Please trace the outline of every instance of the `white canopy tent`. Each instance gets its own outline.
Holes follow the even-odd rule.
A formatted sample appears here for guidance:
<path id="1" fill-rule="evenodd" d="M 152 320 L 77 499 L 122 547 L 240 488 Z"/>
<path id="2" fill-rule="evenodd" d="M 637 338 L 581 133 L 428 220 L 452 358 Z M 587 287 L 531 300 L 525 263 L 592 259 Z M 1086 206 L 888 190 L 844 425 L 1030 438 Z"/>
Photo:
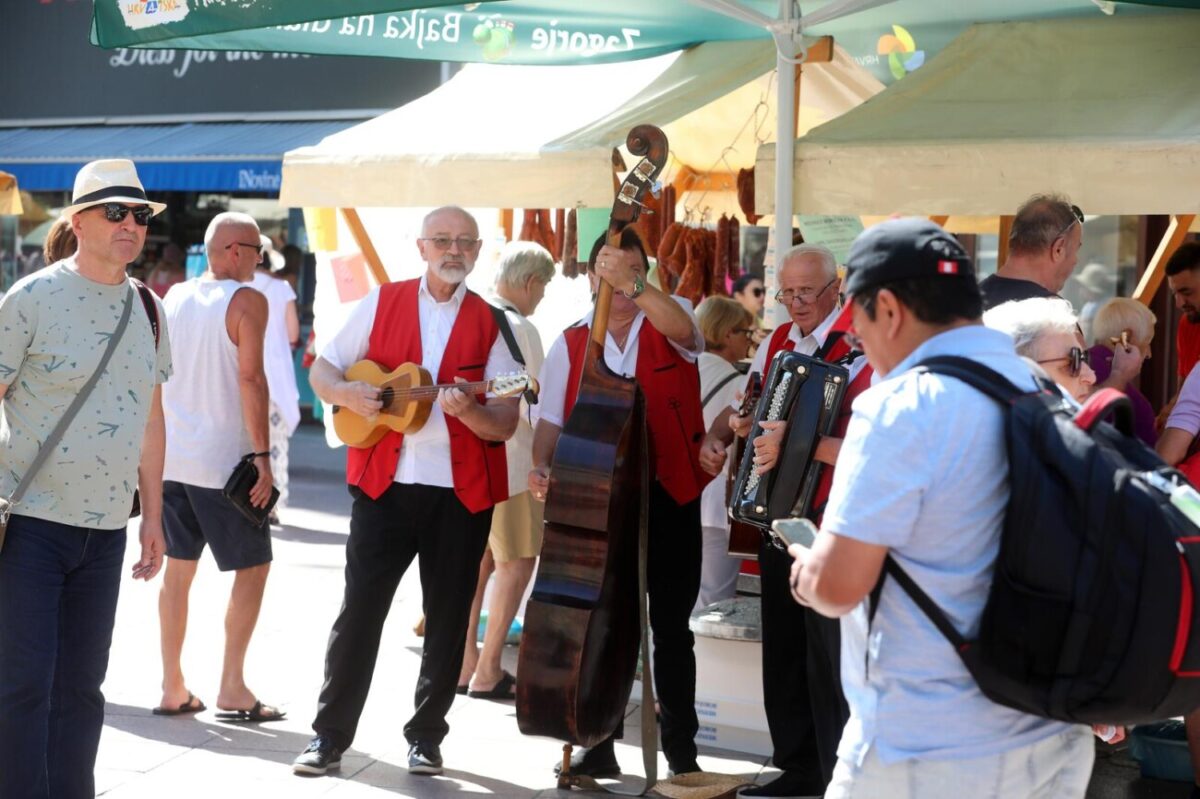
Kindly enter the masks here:
<path id="1" fill-rule="evenodd" d="M 464 203 L 479 207 L 608 207 L 613 197 L 611 153 L 635 123 L 648 122 L 663 127 L 671 144 L 671 171 L 686 166 L 698 173 L 729 172 L 752 165 L 757 146 L 756 127 L 773 132 L 774 92 L 769 90 L 777 55 L 770 41 L 706 43 L 684 51 L 635 62 L 563 67 L 469 64 L 445 84 L 424 97 L 380 117 L 285 154 L 280 202 L 289 206 L 392 207 Z M 802 131 L 839 115 L 883 89 L 882 85 L 837 48 L 831 62 L 806 66 L 798 128 Z"/>
<path id="2" fill-rule="evenodd" d="M 1090 214 L 1175 214 L 1200 210 L 1200 111 L 1194 80 L 1200 73 L 1200 13 L 1180 15 L 984 24 L 973 26 L 926 65 L 855 110 L 813 130 L 796 142 L 793 197 L 798 214 L 949 214 L 986 215 L 1010 213 L 1032 192 L 1050 190 L 1063 191 Z M 772 174 L 775 168 L 775 145 L 764 145 L 758 152 L 757 174 Z M 759 184 L 755 203 L 761 208 L 774 207 L 770 188 Z"/>

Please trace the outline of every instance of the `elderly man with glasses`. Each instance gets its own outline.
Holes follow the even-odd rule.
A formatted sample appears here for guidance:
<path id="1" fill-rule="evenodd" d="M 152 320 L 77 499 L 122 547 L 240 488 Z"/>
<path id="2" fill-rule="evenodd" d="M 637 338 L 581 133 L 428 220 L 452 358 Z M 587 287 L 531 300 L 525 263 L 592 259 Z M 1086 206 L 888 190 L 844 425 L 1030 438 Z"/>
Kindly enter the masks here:
<path id="1" fill-rule="evenodd" d="M 839 682 L 839 639 L 838 624 L 794 603 L 787 583 L 791 562 L 785 551 L 764 540 L 759 552 L 761 575 L 764 703 L 773 745 L 773 762 L 783 773 L 769 784 L 743 789 L 740 795 L 754 797 L 786 797 L 821 796 L 833 772 L 838 742 L 849 714 Z M 870 370 L 861 354 L 852 352 L 843 334 L 832 329 L 839 314 L 838 299 L 840 285 L 835 255 L 822 245 L 800 244 L 785 252 L 780 259 L 778 300 L 787 307 L 791 321 L 777 329 L 756 355 L 750 371 L 764 376 L 777 352 L 791 350 L 831 361 L 843 360 L 849 365 L 851 381 L 833 437 L 824 437 L 816 448 L 814 459 L 831 467 L 836 461 L 853 398 L 870 384 Z M 732 415 L 729 428 L 710 429 L 701 452 L 701 464 L 715 474 L 724 463 L 725 449 L 734 434 L 747 436 L 751 419 Z M 788 454 L 778 452 L 784 423 L 771 424 L 772 432 L 755 440 L 755 457 L 760 471 L 767 471 Z M 818 521 L 832 480 L 833 468 L 825 468 L 813 503 L 814 521 Z"/>
<path id="2" fill-rule="evenodd" d="M 1063 196 L 1054 194 L 1039 194 L 1033 196 L 1018 209 L 1010 232 L 1008 257 L 995 274 L 979 282 L 986 310 L 1007 302 L 1040 297 L 1056 297 L 1066 283 L 1076 265 L 1083 238 L 1084 215 L 1080 209 Z"/>
<path id="3" fill-rule="evenodd" d="M 514 434 L 518 421 L 518 398 L 478 398 L 455 387 L 441 389 L 422 428 L 405 436 L 390 430 L 373 446 L 349 448 L 346 476 L 354 501 L 346 550 L 346 581 L 343 605 L 330 633 L 323 685 L 313 726 L 316 735 L 293 763 L 295 773 L 319 775 L 340 767 L 342 754 L 353 741 L 372 678 L 383 626 L 398 584 L 413 559 L 418 557 L 426 622 L 421 667 L 415 694 L 416 711 L 405 725 L 410 773 L 433 775 L 443 772 L 440 744 L 450 728 L 446 721 L 464 658 L 463 638 L 495 505 L 510 498 L 505 442 Z M 367 358 L 389 372 L 404 363 L 418 363 L 440 384 L 487 380 L 519 369 L 498 326 L 508 322 L 463 282 L 474 267 L 481 247 L 476 219 L 459 207 L 442 207 L 425 216 L 417 247 L 428 268 L 421 278 L 384 285 L 366 296 L 313 364 L 310 380 L 318 397 L 364 417 L 374 417 L 382 407 L 378 387 L 345 378 L 348 367 Z"/>

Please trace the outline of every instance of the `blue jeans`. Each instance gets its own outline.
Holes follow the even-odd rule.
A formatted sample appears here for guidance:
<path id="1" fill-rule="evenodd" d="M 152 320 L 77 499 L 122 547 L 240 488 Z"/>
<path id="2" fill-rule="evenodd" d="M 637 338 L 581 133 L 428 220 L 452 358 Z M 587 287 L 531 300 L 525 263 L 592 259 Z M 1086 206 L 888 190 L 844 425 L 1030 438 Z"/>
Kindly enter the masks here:
<path id="1" fill-rule="evenodd" d="M 126 540 L 125 530 L 96 530 L 14 515 L 9 522 L 6 541 L 0 553 L 0 797 L 72 799 L 95 796 L 93 771 L 104 717 L 104 698 L 100 688 L 106 674 Z"/>

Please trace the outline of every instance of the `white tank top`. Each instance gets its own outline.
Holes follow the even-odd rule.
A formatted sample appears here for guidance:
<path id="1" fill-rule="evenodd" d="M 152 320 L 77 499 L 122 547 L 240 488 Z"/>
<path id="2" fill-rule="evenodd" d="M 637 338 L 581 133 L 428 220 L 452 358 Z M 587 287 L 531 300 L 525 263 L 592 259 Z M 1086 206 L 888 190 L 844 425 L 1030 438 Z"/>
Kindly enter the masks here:
<path id="1" fill-rule="evenodd" d="M 253 450 L 243 419 L 238 377 L 237 349 L 229 337 L 226 326 L 226 315 L 229 304 L 236 291 L 250 286 L 233 280 L 217 280 L 200 277 L 172 286 L 163 301 L 175 367 L 174 374 L 163 387 L 162 395 L 166 427 L 166 454 L 163 479 L 206 488 L 222 488 L 241 457 Z"/>

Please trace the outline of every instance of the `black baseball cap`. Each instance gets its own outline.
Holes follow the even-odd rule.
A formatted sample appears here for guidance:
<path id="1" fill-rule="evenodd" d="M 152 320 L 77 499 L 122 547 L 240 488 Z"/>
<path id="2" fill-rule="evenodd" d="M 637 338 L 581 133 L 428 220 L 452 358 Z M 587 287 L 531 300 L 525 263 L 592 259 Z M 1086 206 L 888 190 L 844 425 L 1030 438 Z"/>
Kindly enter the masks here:
<path id="1" fill-rule="evenodd" d="M 915 278 L 975 278 L 974 264 L 959 242 L 938 225 L 921 216 L 885 221 L 864 231 L 853 242 L 846 263 L 847 276 L 844 285 L 845 294 L 852 295 L 879 284 Z"/>

